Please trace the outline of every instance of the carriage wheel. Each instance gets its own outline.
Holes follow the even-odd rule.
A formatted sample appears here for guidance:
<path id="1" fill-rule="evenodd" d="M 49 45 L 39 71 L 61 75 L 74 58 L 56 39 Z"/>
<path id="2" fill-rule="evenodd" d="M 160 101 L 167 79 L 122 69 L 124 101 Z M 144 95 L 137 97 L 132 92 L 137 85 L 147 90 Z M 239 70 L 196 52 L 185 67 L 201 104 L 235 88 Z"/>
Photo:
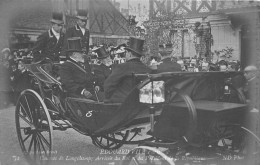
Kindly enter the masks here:
<path id="1" fill-rule="evenodd" d="M 116 133 L 107 134 L 106 136 L 94 137 L 92 137 L 92 140 L 93 144 L 103 149 L 111 150 L 113 149 L 117 149 L 121 147 L 125 142 L 127 139 L 129 135 L 129 130 L 128 130 L 124 132 L 123 131 Z"/>
<path id="2" fill-rule="evenodd" d="M 237 126 L 236 125 L 235 132 L 235 136 L 231 139 L 232 141 L 228 146 L 231 150 L 235 152 L 235 154 L 247 160 L 258 160 L 259 162 L 260 152 L 260 138 L 256 135 L 250 130 L 242 126 L 241 127 Z M 222 140 L 225 142 L 227 139 Z"/>
<path id="3" fill-rule="evenodd" d="M 16 127 L 19 143 L 24 154 L 26 159 L 32 164 L 36 164 L 40 162 L 42 165 L 43 159 L 45 163 L 51 155 L 52 147 L 52 137 L 53 137 L 52 133 L 53 129 L 51 123 L 51 119 L 48 111 L 46 106 L 38 93 L 32 90 L 28 89 L 23 91 L 18 99 L 16 106 L 15 117 L 16 123 Z"/>
<path id="4" fill-rule="evenodd" d="M 138 147 L 129 152 L 124 159 L 122 165 L 173 165 L 175 164 L 173 160 L 173 158 L 168 157 L 168 156 L 159 150 L 158 149 L 146 146 L 142 146 Z"/>

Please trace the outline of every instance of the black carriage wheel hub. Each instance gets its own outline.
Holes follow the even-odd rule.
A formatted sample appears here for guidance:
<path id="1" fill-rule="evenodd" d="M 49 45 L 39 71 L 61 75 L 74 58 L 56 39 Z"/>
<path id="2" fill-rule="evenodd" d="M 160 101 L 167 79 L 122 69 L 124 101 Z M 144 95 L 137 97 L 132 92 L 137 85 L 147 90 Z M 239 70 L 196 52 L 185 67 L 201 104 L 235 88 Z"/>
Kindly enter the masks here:
<path id="1" fill-rule="evenodd" d="M 35 128 L 33 129 L 30 127 L 28 127 L 24 129 L 24 134 L 27 135 L 32 134 L 37 131 Z"/>

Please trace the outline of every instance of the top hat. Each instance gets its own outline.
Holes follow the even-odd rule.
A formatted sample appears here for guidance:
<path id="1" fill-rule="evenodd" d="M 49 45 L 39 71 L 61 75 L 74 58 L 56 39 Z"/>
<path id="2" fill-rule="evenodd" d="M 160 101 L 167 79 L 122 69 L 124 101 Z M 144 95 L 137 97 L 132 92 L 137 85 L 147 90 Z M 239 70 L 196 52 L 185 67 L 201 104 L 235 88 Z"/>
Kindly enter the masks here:
<path id="1" fill-rule="evenodd" d="M 109 56 L 109 55 L 106 50 L 104 46 L 103 46 L 99 48 L 94 51 L 96 52 L 98 56 L 96 57 L 99 59 L 103 59 Z"/>
<path id="2" fill-rule="evenodd" d="M 163 56 L 171 54 L 172 50 L 173 52 L 172 48 L 172 44 L 170 43 L 168 44 L 159 45 L 159 53 Z"/>
<path id="3" fill-rule="evenodd" d="M 132 51 L 141 56 L 143 55 L 143 47 L 145 40 L 140 38 L 130 37 L 129 42 L 129 46 L 125 47 L 126 50 L 128 50 Z"/>
<path id="4" fill-rule="evenodd" d="M 88 20 L 88 11 L 86 10 L 78 10 L 77 13 L 76 18 L 80 19 L 81 20 Z"/>
<path id="5" fill-rule="evenodd" d="M 82 53 L 83 51 L 82 52 L 81 42 L 81 38 L 79 37 L 72 37 L 67 39 L 68 43 L 68 48 L 67 52 L 78 52 Z"/>
<path id="6" fill-rule="evenodd" d="M 61 13 L 52 13 L 52 20 L 51 18 L 50 22 L 61 25 L 62 24 L 64 24 L 63 18 L 63 14 Z"/>

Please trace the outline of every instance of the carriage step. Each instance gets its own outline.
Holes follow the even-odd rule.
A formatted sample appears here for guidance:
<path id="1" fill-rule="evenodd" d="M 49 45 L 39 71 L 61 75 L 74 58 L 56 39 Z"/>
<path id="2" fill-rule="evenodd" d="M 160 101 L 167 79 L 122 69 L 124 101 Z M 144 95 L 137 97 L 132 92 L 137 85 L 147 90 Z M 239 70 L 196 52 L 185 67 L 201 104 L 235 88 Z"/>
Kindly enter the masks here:
<path id="1" fill-rule="evenodd" d="M 65 131 L 69 128 L 73 128 L 69 126 L 66 127 L 53 127 L 53 130 L 56 130 Z"/>

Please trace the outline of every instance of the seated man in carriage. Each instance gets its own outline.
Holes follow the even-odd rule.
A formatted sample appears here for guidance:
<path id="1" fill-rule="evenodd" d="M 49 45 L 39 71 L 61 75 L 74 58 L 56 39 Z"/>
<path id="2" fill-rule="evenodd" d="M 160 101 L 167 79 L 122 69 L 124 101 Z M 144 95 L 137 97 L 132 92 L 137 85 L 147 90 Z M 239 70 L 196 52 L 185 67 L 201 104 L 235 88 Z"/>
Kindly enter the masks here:
<path id="1" fill-rule="evenodd" d="M 76 37 L 68 39 L 68 44 L 69 50 L 68 48 L 67 53 L 69 57 L 67 61 L 62 64 L 59 70 L 60 78 L 61 82 L 64 86 L 64 88 L 67 92 L 69 97 L 75 97 L 91 99 L 95 100 L 96 99 L 94 93 L 94 77 L 92 73 L 86 69 L 85 70 L 84 61 L 84 55 L 82 49 L 81 50 L 80 38 L 74 38 Z"/>
<path id="2" fill-rule="evenodd" d="M 94 74 L 96 81 L 96 85 L 100 87 L 97 94 L 98 94 L 99 101 L 103 101 L 104 97 L 104 90 L 103 88 L 104 82 L 111 73 L 112 63 L 112 59 L 111 59 L 109 54 L 106 50 L 104 46 L 100 47 L 93 51 L 97 53 L 97 58 L 98 62 L 92 66 L 92 70 Z"/>
<path id="3" fill-rule="evenodd" d="M 150 73 L 152 69 L 150 69 L 140 61 L 141 55 L 142 57 L 142 53 L 144 42 L 145 40 L 138 38 L 130 37 L 129 44 L 129 46 L 125 47 L 126 53 L 126 63 L 119 64 L 112 69 L 112 72 L 109 77 L 105 80 L 104 87 L 105 97 L 104 102 L 117 103 L 122 103 L 125 99 L 126 97 L 134 87 L 136 84 L 133 83 L 133 79 L 129 76 L 133 73 Z"/>
<path id="4" fill-rule="evenodd" d="M 97 55 L 98 63 L 93 65 L 93 69 L 92 69 L 97 79 L 97 84 L 101 87 L 102 87 L 106 78 L 111 74 L 112 60 L 109 55 L 107 51 L 105 50 L 104 46 L 101 47 L 93 51 L 97 53 Z M 100 90 L 103 91 L 103 89 Z"/>

